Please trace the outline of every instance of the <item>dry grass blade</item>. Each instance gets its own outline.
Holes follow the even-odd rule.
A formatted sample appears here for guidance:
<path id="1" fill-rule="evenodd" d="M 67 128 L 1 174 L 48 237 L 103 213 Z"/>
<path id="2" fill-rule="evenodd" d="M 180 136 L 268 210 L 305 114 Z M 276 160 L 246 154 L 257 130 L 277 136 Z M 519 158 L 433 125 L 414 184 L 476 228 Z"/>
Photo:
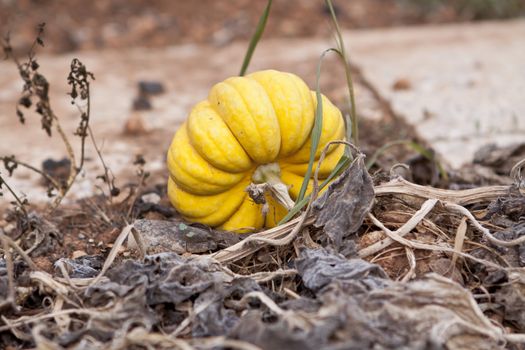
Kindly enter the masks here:
<path id="1" fill-rule="evenodd" d="M 402 237 L 407 234 L 419 224 L 430 211 L 434 208 L 438 201 L 435 199 L 428 199 L 421 207 L 403 226 L 396 230 L 396 234 Z M 395 240 L 389 237 L 364 248 L 358 252 L 358 253 L 361 258 L 365 258 L 378 252 L 389 246 L 395 242 Z"/>
<path id="2" fill-rule="evenodd" d="M 261 242 L 268 241 L 272 243 L 280 243 L 287 240 L 287 235 L 294 235 L 293 229 L 294 230 L 302 220 L 304 225 L 310 225 L 314 220 L 313 216 L 308 218 L 301 216 L 282 225 L 275 227 L 250 236 L 252 242 Z M 263 247 L 263 245 L 249 245 L 246 239 L 229 247 L 209 255 L 212 258 L 222 263 L 229 263 L 243 258 L 254 253 Z"/>
<path id="3" fill-rule="evenodd" d="M 71 323 L 71 318 L 67 315 L 64 315 L 60 316 L 56 316 L 54 319 L 58 326 L 61 330 L 63 332 L 67 332 Z M 64 299 L 60 297 L 57 297 L 53 304 L 53 312 L 57 312 L 63 309 L 64 305 Z"/>
<path id="4" fill-rule="evenodd" d="M 23 212 L 26 217 L 28 216 L 27 209 L 26 211 L 25 206 L 28 202 L 22 199 L 18 196 L 14 190 L 5 180 L 0 173 L 0 188 L 1 190 L 1 186 L 5 186 L 11 194 L 15 200 L 18 205 L 18 208 Z M 0 160 L 2 160 L 1 157 Z"/>
<path id="5" fill-rule="evenodd" d="M 504 334 L 503 336 L 505 340 L 511 343 L 525 343 L 525 334 L 521 333 L 521 334 L 514 333 L 516 334 Z"/>
<path id="6" fill-rule="evenodd" d="M 267 282 L 279 277 L 281 278 L 287 276 L 294 276 L 299 272 L 295 269 L 280 269 L 273 271 L 262 271 L 247 275 L 238 274 L 233 272 L 227 267 L 219 263 L 218 265 L 220 269 L 230 276 L 236 278 L 249 278 L 261 283 Z"/>
<path id="7" fill-rule="evenodd" d="M 110 252 L 107 257 L 101 270 L 99 274 L 91 281 L 90 286 L 96 284 L 103 276 L 107 271 L 112 264 L 118 254 L 119 249 L 120 249 L 129 235 L 133 230 L 133 225 L 126 225 L 121 232 L 117 238 Z"/>
<path id="8" fill-rule="evenodd" d="M 241 300 L 240 303 L 242 305 L 247 305 L 249 301 L 249 299 L 253 298 L 257 298 L 259 300 L 270 310 L 277 315 L 283 315 L 287 312 L 280 307 L 270 298 L 265 294 L 262 292 L 250 292 L 246 294 L 245 294 Z"/>
<path id="9" fill-rule="evenodd" d="M 35 282 L 40 285 L 46 287 L 55 293 L 58 297 L 63 299 L 71 305 L 76 307 L 80 307 L 79 304 L 68 297 L 70 291 L 67 286 L 61 283 L 47 273 L 42 271 L 34 271 L 30 273 L 30 277 L 31 281 Z"/>
<path id="10" fill-rule="evenodd" d="M 466 222 L 467 218 L 463 217 L 457 229 L 455 237 L 454 246 L 454 250 L 457 252 L 462 252 L 463 246 L 464 243 L 467 230 L 467 224 Z M 451 266 L 453 269 L 455 265 L 458 257 L 458 253 L 454 253 L 451 260 Z"/>
<path id="11" fill-rule="evenodd" d="M 237 340 L 229 339 L 225 337 L 212 337 L 208 338 L 195 339 L 191 341 L 194 345 L 200 348 L 208 349 L 223 348 L 229 348 L 243 350 L 263 350 L 259 347 L 254 345 L 247 342 Z"/>
<path id="12" fill-rule="evenodd" d="M 7 299 L 1 302 L 0 303 L 0 310 L 7 306 L 16 307 L 15 300 L 16 294 L 15 290 L 14 271 L 14 267 L 11 252 L 9 248 L 9 243 L 4 237 L 6 236 L 0 231 L 0 237 L 5 256 L 6 266 L 7 270 L 8 284 L 8 292 Z"/>
<path id="13" fill-rule="evenodd" d="M 188 327 L 196 316 L 205 310 L 216 301 L 213 299 L 209 299 L 207 302 L 200 304 L 192 310 L 189 314 L 178 326 L 170 335 L 173 337 L 177 337 L 178 336 Z"/>
<path id="14" fill-rule="evenodd" d="M 62 347 L 46 338 L 43 334 L 46 330 L 46 326 L 42 324 L 32 327 L 31 334 L 34 340 L 37 345 L 37 350 L 64 350 L 66 349 Z"/>
<path id="15" fill-rule="evenodd" d="M 407 247 L 405 247 L 405 251 L 409 265 L 409 270 L 401 280 L 401 282 L 406 282 L 410 280 L 416 276 L 416 258 L 414 252 L 411 248 Z"/>
<path id="16" fill-rule="evenodd" d="M 140 234 L 135 228 L 136 227 L 132 227 L 132 231 L 131 232 L 132 234 L 140 254 L 140 258 L 142 259 L 146 256 L 146 252 L 147 252 L 143 237 Z"/>
<path id="17" fill-rule="evenodd" d="M 369 213 L 369 217 L 376 226 L 383 230 L 383 231 L 387 236 L 401 245 L 415 249 L 427 250 L 432 251 L 439 251 L 454 254 L 454 253 L 484 265 L 489 266 L 496 269 L 502 269 L 502 267 L 490 261 L 483 259 L 477 258 L 469 254 L 460 252 L 456 252 L 453 248 L 447 246 L 443 246 L 435 244 L 431 244 L 423 243 L 406 239 L 402 237 L 396 232 L 390 230 L 373 215 L 374 214 Z"/>
<path id="18" fill-rule="evenodd" d="M 251 298 L 256 298 L 263 304 L 272 312 L 277 315 L 282 317 L 292 324 L 294 329 L 300 329 L 305 330 L 311 327 L 311 320 L 300 316 L 299 314 L 283 309 L 276 304 L 272 299 L 262 292 L 254 291 L 255 292 L 250 292 L 244 295 L 239 304 L 246 306 Z"/>
<path id="19" fill-rule="evenodd" d="M 260 283 L 268 282 L 276 278 L 281 278 L 287 276 L 293 276 L 297 275 L 298 271 L 295 269 L 288 269 L 284 270 L 280 269 L 279 270 L 267 272 L 265 271 L 258 272 L 247 276 L 245 277 L 251 278 Z"/>
<path id="20" fill-rule="evenodd" d="M 510 172 L 510 176 L 514 181 L 516 185 L 522 193 L 525 191 L 525 179 L 523 176 L 523 169 L 525 166 L 525 159 L 522 159 L 522 160 L 515 164 L 512 168 Z"/>
<path id="21" fill-rule="evenodd" d="M 395 247 L 390 248 L 384 250 L 373 256 L 370 260 L 371 263 L 377 263 L 383 260 L 388 259 L 395 257 L 402 256 L 406 256 L 406 252 L 401 252 L 399 251 L 404 251 L 404 247 L 395 246 Z M 376 231 L 379 232 L 384 232 L 382 231 Z"/>
<path id="22" fill-rule="evenodd" d="M 68 309 L 50 313 L 44 312 L 40 314 L 31 316 L 23 316 L 15 320 L 10 320 L 9 324 L 4 318 L 3 321 L 7 324 L 4 326 L 0 326 L 0 332 L 13 329 L 13 328 L 36 323 L 47 319 L 54 318 L 58 316 L 75 314 L 80 315 L 92 316 L 100 314 L 97 310 L 87 309 L 82 309 Z"/>
<path id="23" fill-rule="evenodd" d="M 152 333 L 141 327 L 137 327 L 130 331 L 125 337 L 125 343 L 118 347 L 112 347 L 112 350 L 123 349 L 127 349 L 131 345 L 141 345 L 149 349 L 166 349 L 164 348 L 172 349 L 191 350 L 195 350 L 195 348 L 189 344 L 187 340 L 173 338 L 167 335 L 156 333 Z"/>
<path id="24" fill-rule="evenodd" d="M 491 186 L 459 191 L 438 189 L 414 184 L 401 178 L 398 178 L 387 183 L 374 187 L 376 196 L 382 196 L 396 194 L 428 199 L 417 213 L 404 225 L 396 231 L 398 235 L 403 236 L 417 226 L 439 201 L 465 205 L 474 203 L 487 202 L 507 194 L 509 190 L 509 186 Z M 229 263 L 243 258 L 257 251 L 265 245 L 285 245 L 290 243 L 303 226 L 313 224 L 314 218 L 303 213 L 300 217 L 274 228 L 257 233 L 238 243 L 210 255 L 210 257 L 222 263 Z M 363 258 L 375 254 L 395 242 L 389 237 L 359 251 L 359 256 Z M 489 231 L 482 227 L 465 208 L 461 207 L 468 213 L 460 212 L 466 216 L 471 216 L 474 224 L 477 228 L 490 235 L 495 242 L 499 241 L 491 235 Z M 514 245 L 525 240 L 524 238 L 508 242 L 500 241 L 504 244 Z M 258 246 L 249 245 L 250 242 L 263 244 Z"/>
<path id="25" fill-rule="evenodd" d="M 70 276 L 68 271 L 63 260 L 59 259 L 55 264 L 55 267 L 59 267 L 58 268 L 62 274 L 63 278 L 63 281 L 70 287 L 75 290 L 79 290 L 80 288 Z M 54 279 L 60 282 L 61 280 L 56 278 Z"/>
<path id="26" fill-rule="evenodd" d="M 84 278 L 58 277 L 54 277 L 54 279 L 63 284 L 67 284 L 69 286 L 74 289 L 82 289 L 90 286 L 93 280 L 93 278 Z M 104 281 L 108 278 L 105 277 L 101 277 L 99 281 Z M 60 265 L 58 265 L 59 267 L 60 269 Z"/>
<path id="27" fill-rule="evenodd" d="M 508 194 L 510 186 L 489 186 L 457 191 L 453 190 L 438 189 L 431 187 L 418 185 L 405 180 L 401 178 L 397 178 L 389 182 L 375 187 L 376 196 L 381 196 L 393 194 L 397 194 L 413 196 L 421 198 L 434 198 L 446 202 L 454 203 L 460 205 L 465 205 L 488 202 Z"/>
<path id="28" fill-rule="evenodd" d="M 0 233 L 0 237 L 2 238 L 2 241 L 6 242 L 8 246 L 9 246 L 15 250 L 22 258 L 28 265 L 33 271 L 36 271 L 40 269 L 36 266 L 36 265 L 23 249 L 14 241 L 8 236 L 2 233 Z"/>
<path id="29" fill-rule="evenodd" d="M 46 286 L 52 290 L 57 294 L 62 296 L 66 296 L 69 292 L 68 288 L 64 285 L 57 281 L 51 276 L 45 272 L 41 271 L 35 271 L 30 273 L 30 277 L 32 280 Z"/>
<path id="30" fill-rule="evenodd" d="M 300 295 L 288 288 L 284 287 L 283 290 L 284 293 L 289 297 L 293 299 L 300 299 L 301 297 Z"/>
<path id="31" fill-rule="evenodd" d="M 308 214 L 309 213 L 305 212 L 297 219 L 300 219 L 298 223 L 293 228 L 285 237 L 280 238 L 276 238 L 262 237 L 257 235 L 253 235 L 245 239 L 242 243 L 247 244 L 253 242 L 260 243 L 264 243 L 269 245 L 280 246 L 286 245 L 292 242 L 299 232 L 304 225 Z"/>
<path id="32" fill-rule="evenodd" d="M 6 326 L 5 327 L 17 338 L 24 341 L 31 341 L 33 340 L 31 335 L 29 335 L 22 331 L 17 329 L 12 323 L 11 321 L 2 315 L 0 317 L 3 322 Z"/>
<path id="33" fill-rule="evenodd" d="M 467 209 L 459 205 L 452 203 L 443 203 L 446 208 L 466 216 L 473 225 L 476 228 L 493 244 L 500 246 L 509 247 L 519 245 L 525 242 L 525 236 L 522 236 L 516 239 L 509 241 L 505 241 L 495 238 L 489 230 L 483 227 Z"/>

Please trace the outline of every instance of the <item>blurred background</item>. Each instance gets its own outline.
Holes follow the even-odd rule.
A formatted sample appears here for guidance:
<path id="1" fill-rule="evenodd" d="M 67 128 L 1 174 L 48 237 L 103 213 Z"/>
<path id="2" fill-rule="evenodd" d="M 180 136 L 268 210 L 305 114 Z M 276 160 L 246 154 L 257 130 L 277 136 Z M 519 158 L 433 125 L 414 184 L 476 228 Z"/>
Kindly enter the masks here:
<path id="1" fill-rule="evenodd" d="M 494 170 L 473 171 L 463 165 L 472 163 L 478 149 L 488 143 L 509 144 L 525 140 L 525 40 L 525 0 L 333 0 L 353 68 L 362 150 L 370 157 L 383 146 L 403 140 L 416 141 L 438 157 L 430 160 L 404 144 L 389 148 L 377 161 L 374 169 L 389 169 L 394 164 L 402 162 L 412 166 L 415 181 L 424 184 L 447 186 L 438 170 L 437 161 L 448 170 L 466 170 L 459 178 L 468 185 L 501 182 L 500 176 L 508 173 L 508 164 L 503 167 L 497 159 L 519 157 L 511 150 L 495 160 Z M 72 59 L 78 57 L 95 76 L 91 90 L 91 128 L 119 187 L 137 181 L 134 163 L 137 155 L 142 155 L 151 174 L 150 183 L 164 189 L 166 181 L 165 154 L 173 135 L 195 104 L 206 97 L 210 86 L 238 73 L 250 38 L 267 3 L 263 0 L 140 1 L 136 0 L 0 0 L 0 34 L 4 37 L 8 32 L 15 55 L 24 61 L 35 39 L 37 24 L 45 22 L 44 47 L 37 46 L 36 55 L 40 71 L 50 84 L 51 104 L 78 155 L 81 142 L 74 134 L 80 119 L 79 109 L 71 101 L 67 79 Z M 316 82 L 316 69 L 321 53 L 333 45 L 333 26 L 324 0 L 274 0 L 265 31 L 253 57 L 249 71 L 272 68 L 297 73 L 312 89 Z M 22 125 L 15 114 L 23 83 L 13 61 L 0 61 L 0 157 L 11 155 L 47 173 L 69 174 L 64 145 L 55 131 L 49 138 L 42 129 L 40 116 L 32 108 L 24 109 L 26 123 Z M 348 94 L 342 66 L 335 56 L 328 55 L 323 64 L 320 89 L 345 113 L 349 112 Z M 84 170 L 71 193 L 71 198 L 88 196 L 101 189 L 101 164 L 92 144 L 88 142 Z M 47 201 L 46 186 L 39 174 L 20 167 L 8 181 L 32 201 Z M 9 199 L 0 197 L 0 206 Z M 0 167 L 3 177 L 8 172 Z"/>
<path id="2" fill-rule="evenodd" d="M 0 0 L 0 33 L 11 31 L 15 48 L 22 50 L 27 48 L 33 40 L 35 26 L 43 21 L 47 23 L 46 43 L 48 52 L 67 52 L 77 50 L 109 48 L 126 48 L 138 46 L 155 47 L 185 43 L 200 43 L 224 45 L 232 41 L 249 39 L 267 1 L 260 0 L 201 0 L 197 1 L 143 0 L 97 0 L 93 1 L 75 0 Z M 513 18 L 525 15 L 525 0 L 342 0 L 335 2 L 337 14 L 342 28 L 371 28 L 407 25 L 430 24 Z M 328 19 L 328 12 L 323 1 L 305 0 L 276 0 L 273 5 L 270 22 L 265 32 L 265 38 L 276 37 L 302 37 L 325 36 L 330 34 L 330 26 L 322 24 L 323 18 Z"/>

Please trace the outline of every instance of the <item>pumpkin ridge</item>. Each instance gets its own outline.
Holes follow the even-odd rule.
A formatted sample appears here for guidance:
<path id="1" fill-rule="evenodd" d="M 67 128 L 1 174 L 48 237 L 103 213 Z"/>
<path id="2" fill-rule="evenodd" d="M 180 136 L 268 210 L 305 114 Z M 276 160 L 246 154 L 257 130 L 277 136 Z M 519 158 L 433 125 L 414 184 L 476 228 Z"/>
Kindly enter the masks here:
<path id="1" fill-rule="evenodd" d="M 271 70 L 266 70 L 252 73 L 245 77 L 255 80 L 261 85 L 270 99 L 276 115 L 280 128 L 281 134 L 279 158 L 291 156 L 302 146 L 308 137 L 310 131 L 309 127 L 313 121 L 314 116 L 311 99 L 310 90 L 306 84 L 299 78 L 293 74 Z"/>
<path id="2" fill-rule="evenodd" d="M 216 168 L 226 172 L 235 174 L 237 172 L 232 172 L 222 169 L 221 169 L 215 165 L 208 159 L 207 155 L 203 155 L 194 145 L 190 137 L 189 139 L 192 146 L 197 152 L 202 157 L 207 160 L 208 164 L 209 163 Z M 235 164 L 229 160 L 229 159 L 220 147 L 219 148 L 217 142 L 213 138 L 209 138 L 209 139 L 213 144 L 218 151 L 223 155 L 225 159 L 227 159 L 229 164 L 232 165 L 232 168 L 235 167 Z M 238 140 L 235 138 L 236 142 L 238 142 L 240 146 L 244 149 Z M 247 170 L 238 172 L 236 174 L 245 172 L 249 170 Z M 225 123 L 228 128 L 229 129 L 227 123 Z"/>
<path id="3" fill-rule="evenodd" d="M 301 91 L 301 90 L 296 79 L 298 77 L 293 74 L 289 73 L 285 73 L 292 79 L 290 79 L 297 90 L 301 96 L 303 100 L 302 102 L 304 103 L 304 100 Z M 313 122 L 309 128 L 308 133 L 306 133 L 306 136 L 300 147 L 299 146 L 295 153 L 302 148 L 311 136 L 314 124 Z M 302 119 L 301 117 L 301 130 L 308 128 L 305 124 L 305 120 L 304 115 Z M 305 107 L 303 104 L 303 115 L 305 112 Z M 313 108 L 313 103 L 311 103 L 311 108 Z M 314 113 L 314 120 L 315 118 L 315 111 Z"/>
<path id="4" fill-rule="evenodd" d="M 239 200 L 239 201 L 232 209 L 230 214 L 224 218 L 219 219 L 221 220 L 216 221 L 213 226 L 218 226 L 222 225 L 226 222 L 236 213 L 243 203 L 246 198 L 247 194 L 246 194 L 241 197 L 243 198 Z M 184 217 L 190 221 L 201 221 L 199 222 L 209 221 L 212 216 L 217 214 L 217 211 L 210 214 L 202 216 L 196 216 L 184 215 Z"/>
<path id="5" fill-rule="evenodd" d="M 277 116 L 277 115 L 275 106 L 272 99 L 270 97 L 264 86 L 257 81 L 257 80 L 252 77 L 248 76 L 245 77 L 256 83 L 260 86 L 267 96 L 269 100 L 275 115 Z M 280 156 L 280 154 L 282 147 L 283 141 L 280 128 L 280 123 L 279 125 L 279 134 L 281 139 L 279 148 L 280 148 L 278 153 L 277 156 L 277 160 Z M 243 100 L 246 104 L 246 102 L 243 96 Z M 277 118 L 279 122 L 279 118 L 277 117 Z M 259 131 L 258 127 L 257 130 Z M 272 160 L 275 161 L 275 160 L 276 159 Z"/>
<path id="6" fill-rule="evenodd" d="M 179 206 L 179 210 L 182 216 L 190 221 L 198 221 L 216 226 L 221 225 L 230 219 L 242 204 L 247 194 L 243 194 L 235 203 L 233 207 L 229 208 L 230 212 L 225 218 L 220 216 L 225 214 L 220 212 L 224 210 L 224 205 L 217 209 L 201 215 L 193 215 L 188 214 L 196 208 L 187 209 Z M 174 179 L 170 177 L 168 184 L 168 191 L 170 195 L 170 202 L 175 203 L 176 196 L 175 192 L 179 191 L 190 196 L 200 197 L 199 200 L 211 197 L 220 197 L 233 189 L 233 188 L 217 194 L 211 195 L 198 195 L 190 193 L 179 186 Z M 222 200 L 223 203 L 226 203 L 229 196 L 225 196 Z M 246 181 L 246 177 L 240 182 L 245 183 Z M 229 193 L 230 197 L 235 194 Z M 240 187 L 240 184 L 235 185 Z"/>
<path id="7" fill-rule="evenodd" d="M 173 164 L 177 167 L 179 171 L 184 173 L 198 182 L 202 182 L 210 186 L 222 188 L 225 190 L 230 189 L 241 181 L 242 181 L 243 177 L 240 178 L 239 181 L 236 181 L 230 184 L 223 184 L 209 181 L 210 177 L 206 176 L 195 176 L 187 171 L 179 162 L 176 158 L 173 152 L 171 146 L 168 152 L 168 156 L 172 161 Z M 216 170 L 230 174 L 235 175 L 235 173 L 231 173 L 220 170 L 207 162 L 208 166 Z M 189 146 L 193 148 L 198 155 L 197 151 L 189 141 Z M 175 178 L 174 171 L 173 173 L 170 168 L 170 174 Z M 193 189 L 192 191 L 186 191 L 190 193 L 196 193 Z M 189 187 L 183 184 L 184 187 L 188 188 Z M 175 182 L 183 182 L 179 180 Z"/>
<path id="8" fill-rule="evenodd" d="M 238 138 L 235 132 L 225 119 L 221 113 L 220 109 L 218 107 L 215 103 L 211 103 L 209 95 L 207 99 L 210 104 L 211 107 L 219 116 L 225 123 L 228 128 L 232 133 L 232 134 L 241 147 L 248 156 L 250 160 L 256 163 L 249 151 L 246 148 Z M 216 85 L 223 84 L 227 85 L 230 87 L 235 90 L 235 91 L 239 96 L 239 92 L 238 92 L 233 85 L 225 81 L 220 82 Z M 253 123 L 256 124 L 254 119 L 253 118 L 250 112 L 250 118 Z M 256 127 L 257 133 L 259 134 L 259 138 L 261 136 L 259 131 Z M 243 99 L 243 102 L 245 105 L 244 101 Z"/>
<path id="9" fill-rule="evenodd" d="M 246 195 L 243 200 L 242 204 L 238 209 L 229 219 L 219 226 L 222 229 L 239 233 L 250 232 L 263 226 L 265 221 L 263 217 L 260 212 L 261 208 L 260 209 L 261 205 L 256 203 L 253 199 Z M 238 222 L 237 224 L 232 224 L 232 222 L 239 221 L 240 217 L 244 225 L 240 226 Z M 247 225 L 246 220 L 250 220 L 253 225 Z M 256 214 L 253 215 L 255 210 Z M 239 215 L 242 213 L 244 215 Z"/>
<path id="10" fill-rule="evenodd" d="M 276 106 L 273 100 L 265 86 L 266 85 L 261 84 L 258 80 L 251 76 L 246 77 L 260 85 L 268 97 L 278 121 L 280 130 L 279 129 L 281 138 L 279 153 L 274 161 L 286 156 L 282 153 L 284 149 L 283 144 L 285 141 L 282 134 L 281 127 L 281 119 L 278 115 Z M 301 111 L 300 116 L 300 131 L 297 137 L 302 136 L 304 125 L 304 102 L 300 87 L 298 85 L 294 79 L 289 79 L 294 87 L 295 91 L 300 98 Z M 307 136 L 299 148 L 298 146 L 296 151 L 301 148 L 304 143 L 308 137 Z M 287 73 L 285 78 L 289 78 L 294 75 Z M 273 73 L 283 74 L 276 71 L 270 70 Z"/>
<path id="11" fill-rule="evenodd" d="M 250 169 L 252 160 L 235 136 L 230 126 L 226 123 L 208 100 L 203 100 L 193 108 L 188 118 L 187 129 L 188 135 L 191 143 L 200 156 L 217 168 L 228 173 L 242 173 Z M 227 150 L 222 147 L 218 147 L 220 141 L 224 141 L 211 136 L 218 131 L 215 130 L 215 126 L 211 124 L 207 124 L 203 126 L 198 124 L 202 123 L 199 117 L 204 114 L 211 115 L 212 119 L 217 119 L 221 121 L 221 127 L 224 126 L 232 137 L 231 141 L 236 143 L 234 147 L 239 147 L 244 154 L 241 158 L 246 159 L 250 162 L 249 167 L 242 166 L 237 162 L 232 161 L 231 157 L 228 157 L 226 152 Z M 202 145 L 197 141 L 194 128 L 205 129 L 205 130 L 196 133 L 205 138 L 208 146 L 212 146 L 222 157 L 227 165 L 222 166 L 219 162 L 215 162 L 212 154 L 208 154 L 204 149 L 200 149 Z M 202 110 L 198 110 L 199 106 Z M 190 120 L 194 120 L 193 124 Z M 190 125 L 194 125 L 193 129 Z M 213 132 L 209 130 L 213 128 Z"/>
<path id="12" fill-rule="evenodd" d="M 192 194 L 197 195 L 205 195 L 198 193 L 195 189 L 188 185 L 184 183 L 184 181 L 178 178 L 175 173 L 170 171 L 170 176 L 178 185 L 180 187 L 185 191 Z M 198 178 L 192 177 L 196 182 L 202 182 L 207 185 L 213 188 L 206 191 L 210 193 L 209 195 L 217 194 L 222 192 L 223 190 L 222 186 L 204 181 Z M 177 165 L 179 172 L 184 173 L 187 177 L 192 175 Z"/>
<path id="13" fill-rule="evenodd" d="M 228 82 L 224 82 L 233 88 L 239 96 L 244 104 L 249 113 L 251 119 L 257 131 L 259 138 L 267 150 L 271 149 L 270 145 L 266 144 L 266 139 L 259 128 L 259 126 L 251 112 L 248 102 L 243 95 L 237 88 L 235 85 Z M 272 102 L 263 86 L 253 79 L 249 79 L 259 85 L 269 99 L 271 107 L 274 112 L 274 116 L 276 114 Z M 281 133 L 280 126 L 277 119 L 277 125 L 279 128 L 279 138 L 281 138 Z M 274 159 L 271 160 L 267 161 L 268 164 L 276 160 Z M 278 157 L 280 150 L 277 153 L 276 157 Z M 249 78 L 243 77 L 244 80 Z M 279 143 L 279 149 L 281 144 Z M 259 163 L 257 162 L 254 160 L 255 163 Z"/>
<path id="14" fill-rule="evenodd" d="M 220 226 L 222 225 L 232 218 L 242 205 L 247 195 L 246 193 L 239 202 L 234 208 L 228 216 L 223 219 L 219 220 L 217 224 L 213 226 Z M 201 221 L 208 220 L 212 216 L 216 214 L 214 213 L 211 214 L 206 216 L 200 217 L 193 217 L 187 216 L 187 218 L 191 221 Z"/>

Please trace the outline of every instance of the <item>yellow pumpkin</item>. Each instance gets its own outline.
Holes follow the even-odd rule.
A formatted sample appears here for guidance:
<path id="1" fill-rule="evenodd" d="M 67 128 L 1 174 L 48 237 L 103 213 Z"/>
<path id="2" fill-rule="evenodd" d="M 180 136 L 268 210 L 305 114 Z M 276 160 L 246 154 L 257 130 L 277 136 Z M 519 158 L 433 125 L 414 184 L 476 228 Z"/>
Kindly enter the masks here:
<path id="1" fill-rule="evenodd" d="M 299 77 L 293 74 L 266 69 L 243 77 L 232 77 L 213 86 L 207 99 L 197 104 L 192 110 L 187 120 L 176 133 L 168 151 L 167 162 L 170 174 L 168 182 L 168 195 L 172 204 L 185 219 L 230 231 L 247 232 L 264 227 L 273 227 L 288 211 L 270 196 L 266 196 L 266 204 L 255 202 L 245 190 L 251 183 L 265 181 L 265 171 L 270 168 L 281 182 L 288 186 L 289 195 L 296 200 L 307 168 L 311 150 L 311 137 L 317 101 L 316 96 Z M 317 160 L 328 141 L 344 139 L 345 127 L 341 113 L 326 97 L 322 95 L 323 116 L 322 133 L 316 155 Z M 320 179 L 326 178 L 343 154 L 344 145 L 332 146 L 320 168 Z M 307 191 L 311 191 L 311 183 Z"/>

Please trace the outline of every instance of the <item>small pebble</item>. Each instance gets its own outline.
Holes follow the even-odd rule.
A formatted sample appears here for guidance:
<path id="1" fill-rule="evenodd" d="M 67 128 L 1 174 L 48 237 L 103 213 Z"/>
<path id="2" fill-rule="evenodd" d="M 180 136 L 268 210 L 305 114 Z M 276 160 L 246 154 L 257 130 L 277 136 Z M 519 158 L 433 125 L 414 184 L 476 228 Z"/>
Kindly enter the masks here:
<path id="1" fill-rule="evenodd" d="M 73 252 L 71 257 L 72 259 L 76 259 L 83 256 L 85 256 L 88 254 L 85 251 L 81 250 L 77 250 Z"/>
<path id="2" fill-rule="evenodd" d="M 10 234 L 16 227 L 16 225 L 12 223 L 10 223 L 6 225 L 5 224 L 4 229 L 3 227 L 5 233 Z"/>
<path id="3" fill-rule="evenodd" d="M 135 136 L 142 135 L 147 133 L 147 130 L 144 122 L 142 118 L 139 114 L 134 114 L 129 117 L 124 126 L 123 134 L 129 136 Z"/>
<path id="4" fill-rule="evenodd" d="M 123 254 L 124 257 L 128 257 L 132 254 L 128 251 L 125 251 Z"/>
<path id="5" fill-rule="evenodd" d="M 138 97 L 133 100 L 132 109 L 136 111 L 139 111 L 150 110 L 153 108 L 151 103 L 148 97 L 144 95 L 139 95 Z"/>
<path id="6" fill-rule="evenodd" d="M 103 246 L 104 242 L 103 244 L 103 241 L 99 241 L 97 245 L 97 247 L 99 247 Z"/>
<path id="7" fill-rule="evenodd" d="M 79 232 L 78 237 L 80 240 L 84 240 L 86 237 L 84 234 L 80 233 Z"/>
<path id="8" fill-rule="evenodd" d="M 411 81 L 405 78 L 401 78 L 397 80 L 392 84 L 392 88 L 395 92 L 396 91 L 410 90 L 412 87 Z"/>
<path id="9" fill-rule="evenodd" d="M 148 203 L 157 204 L 160 202 L 161 198 L 157 193 L 152 192 L 150 193 L 144 194 L 141 198 L 144 203 Z"/>
<path id="10" fill-rule="evenodd" d="M 89 244 L 90 243 L 94 243 L 94 239 L 93 238 L 89 238 L 91 239 L 88 239 Z"/>
<path id="11" fill-rule="evenodd" d="M 164 93 L 165 91 L 164 85 L 160 82 L 156 81 L 139 81 L 138 84 L 139 92 L 142 94 L 152 95 L 156 95 Z"/>

